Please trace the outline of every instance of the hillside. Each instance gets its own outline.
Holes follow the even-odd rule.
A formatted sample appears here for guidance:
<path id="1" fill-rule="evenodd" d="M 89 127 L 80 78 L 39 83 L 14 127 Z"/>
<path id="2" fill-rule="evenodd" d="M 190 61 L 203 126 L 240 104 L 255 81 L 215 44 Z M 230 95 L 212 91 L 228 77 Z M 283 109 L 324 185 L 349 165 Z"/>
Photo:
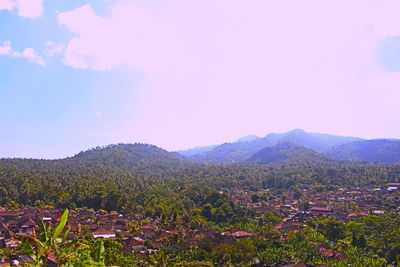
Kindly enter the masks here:
<path id="1" fill-rule="evenodd" d="M 362 161 L 367 162 L 375 162 L 389 164 L 400 163 L 400 141 L 395 140 L 379 139 L 375 140 L 367 140 L 355 142 L 335 147 L 329 150 L 326 154 L 331 157 L 342 160 Z"/>
<path id="2" fill-rule="evenodd" d="M 172 152 L 172 153 L 153 145 L 135 143 L 137 144 L 122 144 L 112 145 L 102 148 L 97 148 L 80 153 L 71 158 L 79 160 L 83 162 L 97 162 L 109 166 L 120 168 L 127 170 L 132 170 L 140 168 L 151 168 L 157 170 L 167 170 L 192 166 L 182 158 L 178 153 Z"/>
<path id="3" fill-rule="evenodd" d="M 113 168 L 124 171 L 133 172 L 153 172 L 176 169 L 193 166 L 193 163 L 186 162 L 178 153 L 172 152 L 172 153 L 153 145 L 143 144 L 121 144 L 111 145 L 104 147 L 99 147 L 81 152 L 74 156 L 69 158 L 57 160 L 18 159 L 0 159 L 0 167 L 10 167 L 20 169 L 31 169 L 66 168 L 96 168 L 101 167 Z"/>
<path id="4" fill-rule="evenodd" d="M 223 164 L 236 163 L 247 160 L 257 152 L 262 149 L 276 145 L 281 142 L 288 142 L 314 150 L 318 152 L 323 152 L 335 146 L 345 144 L 356 141 L 363 140 L 355 137 L 348 137 L 325 134 L 313 133 L 308 133 L 302 130 L 298 129 L 285 133 L 273 133 L 269 134 L 263 138 L 256 138 L 256 137 L 240 139 L 235 142 L 222 144 L 206 152 L 196 154 L 188 157 L 192 161 L 210 164 Z"/>
<path id="5" fill-rule="evenodd" d="M 302 166 L 303 165 L 318 165 L 320 166 L 328 164 L 332 164 L 336 161 L 324 155 L 307 148 L 291 143 L 286 142 L 282 142 L 272 147 L 267 147 L 259 151 L 247 160 L 244 163 L 251 164 L 285 164 Z"/>
<path id="6" fill-rule="evenodd" d="M 215 148 L 218 145 L 213 145 L 209 146 L 195 147 L 190 149 L 178 151 L 175 152 L 183 156 L 188 157 L 198 154 L 204 153 L 209 151 Z"/>

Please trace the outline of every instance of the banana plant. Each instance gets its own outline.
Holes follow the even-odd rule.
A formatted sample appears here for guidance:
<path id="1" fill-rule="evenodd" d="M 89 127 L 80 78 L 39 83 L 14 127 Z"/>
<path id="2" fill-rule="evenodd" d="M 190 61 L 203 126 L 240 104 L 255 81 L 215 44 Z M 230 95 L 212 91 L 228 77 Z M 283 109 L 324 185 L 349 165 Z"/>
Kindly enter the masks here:
<path id="1" fill-rule="evenodd" d="M 101 240 L 97 247 L 95 249 L 95 255 L 94 259 L 95 261 L 100 263 L 104 263 L 104 259 L 105 251 L 104 242 L 105 241 Z"/>
<path id="2" fill-rule="evenodd" d="M 62 253 L 61 248 L 66 245 L 67 236 L 71 229 L 67 229 L 61 238 L 61 235 L 66 225 L 69 213 L 67 208 L 63 213 L 57 226 L 52 229 L 51 225 L 47 225 L 41 218 L 40 221 L 40 229 L 41 231 L 38 238 L 34 230 L 32 236 L 24 234 L 17 234 L 13 236 L 17 239 L 22 242 L 22 248 L 28 256 L 30 256 L 35 262 L 35 266 L 47 266 L 48 259 L 51 253 L 56 257 L 58 266 L 61 266 L 67 257 L 66 253 Z"/>

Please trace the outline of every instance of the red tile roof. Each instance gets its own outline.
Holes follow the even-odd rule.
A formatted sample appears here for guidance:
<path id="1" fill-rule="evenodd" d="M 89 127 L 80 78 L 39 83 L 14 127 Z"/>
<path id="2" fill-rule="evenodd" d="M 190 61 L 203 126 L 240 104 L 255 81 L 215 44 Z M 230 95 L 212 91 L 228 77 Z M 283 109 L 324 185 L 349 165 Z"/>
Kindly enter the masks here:
<path id="1" fill-rule="evenodd" d="M 313 207 L 309 210 L 319 212 L 331 212 L 332 210 L 331 208 L 319 207 Z"/>
<path id="2" fill-rule="evenodd" d="M 231 235 L 235 237 L 247 237 L 252 236 L 252 234 L 247 232 L 242 231 L 238 231 L 231 234 Z"/>

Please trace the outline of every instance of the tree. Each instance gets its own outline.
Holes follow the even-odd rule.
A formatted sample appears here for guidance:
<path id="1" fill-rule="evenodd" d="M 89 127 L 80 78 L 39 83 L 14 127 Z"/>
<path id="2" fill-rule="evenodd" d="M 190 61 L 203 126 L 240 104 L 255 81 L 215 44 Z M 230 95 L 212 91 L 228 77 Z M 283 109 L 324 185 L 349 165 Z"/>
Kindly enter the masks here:
<path id="1" fill-rule="evenodd" d="M 213 209 L 211 204 L 209 203 L 205 205 L 204 205 L 202 209 L 201 215 L 208 219 L 208 220 L 212 220 L 212 209 Z"/>
<path id="2" fill-rule="evenodd" d="M 253 194 L 251 197 L 252 203 L 256 203 L 259 202 L 260 197 L 256 194 Z"/>
<path id="3" fill-rule="evenodd" d="M 352 241 L 352 245 L 357 247 L 364 248 L 366 247 L 366 242 L 364 224 L 362 223 L 360 223 L 352 221 L 352 222 L 347 223 L 345 227 L 346 229 L 347 234 L 349 235 Z"/>

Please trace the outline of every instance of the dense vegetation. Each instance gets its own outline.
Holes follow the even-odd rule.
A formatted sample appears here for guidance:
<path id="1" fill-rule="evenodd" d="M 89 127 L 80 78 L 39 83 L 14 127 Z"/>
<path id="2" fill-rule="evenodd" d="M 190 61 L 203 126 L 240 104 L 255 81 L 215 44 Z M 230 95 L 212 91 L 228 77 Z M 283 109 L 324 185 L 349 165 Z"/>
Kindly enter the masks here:
<path id="1" fill-rule="evenodd" d="M 170 153 L 153 146 L 136 144 L 137 145 L 118 145 L 95 149 L 81 153 L 74 157 L 60 160 L 6 159 L 0 160 L 0 206 L 15 202 L 24 205 L 48 204 L 63 208 L 84 206 L 96 209 L 117 210 L 132 209 L 137 206 L 145 207 L 144 197 L 162 187 L 166 187 L 178 193 L 194 184 L 219 190 L 230 190 L 234 188 L 253 190 L 272 188 L 273 189 L 287 190 L 297 187 L 314 185 L 319 184 L 333 186 L 358 186 L 373 185 L 400 181 L 400 167 L 395 165 L 353 164 L 327 163 L 326 158 L 306 149 L 286 144 L 279 150 L 273 150 L 287 158 L 290 150 L 295 152 L 296 156 L 270 165 L 241 165 L 207 166 L 196 165 L 186 162 L 174 153 Z M 259 157 L 265 156 L 266 151 L 261 151 Z"/>
<path id="2" fill-rule="evenodd" d="M 207 237 L 191 239 L 186 239 L 176 236 L 156 253 L 143 260 L 120 252 L 121 245 L 115 241 L 108 241 L 104 244 L 105 256 L 101 261 L 96 260 L 95 249 L 103 245 L 89 236 L 79 237 L 76 241 L 80 249 L 69 247 L 75 256 L 70 259 L 74 266 L 82 266 L 77 259 L 83 259 L 94 266 L 114 265 L 127 266 L 276 266 L 292 263 L 305 263 L 314 266 L 325 264 L 329 266 L 378 266 L 399 261 L 400 219 L 396 214 L 385 216 L 368 216 L 355 222 L 346 223 L 329 219 L 315 219 L 307 221 L 307 227 L 303 230 L 280 233 L 272 229 L 282 220 L 272 212 L 261 215 L 254 210 L 242 207 L 232 201 L 228 193 L 236 188 L 254 191 L 269 189 L 268 197 L 279 198 L 282 192 L 304 188 L 333 189 L 345 186 L 373 186 L 393 182 L 400 182 L 400 165 L 388 165 L 344 163 L 329 160 L 323 155 L 292 144 L 280 143 L 274 148 L 269 148 L 256 154 L 258 160 L 267 160 L 253 164 L 206 166 L 187 162 L 176 154 L 148 145 L 118 145 L 95 149 L 78 154 L 74 157 L 60 160 L 0 159 L 0 205 L 8 208 L 27 207 L 47 207 L 68 208 L 87 207 L 96 210 L 116 211 L 128 214 L 139 214 L 155 220 L 166 229 L 184 228 L 193 231 L 211 229 L 218 234 L 232 227 L 254 233 L 252 238 L 213 245 Z M 326 244 L 327 249 L 336 253 L 345 253 L 347 258 L 340 261 L 336 259 L 330 260 L 319 249 L 320 244 Z M 278 160 L 268 160 L 277 156 L 283 158 Z"/>
<path id="3" fill-rule="evenodd" d="M 194 266 L 198 267 L 227 266 L 251 266 L 255 267 L 270 266 L 282 266 L 286 264 L 301 263 L 311 266 L 359 266 L 381 267 L 391 263 L 397 266 L 400 262 L 398 241 L 400 237 L 398 226 L 400 222 L 400 217 L 392 216 L 370 216 L 346 223 L 328 218 L 319 219 L 313 218 L 307 221 L 305 227 L 301 230 L 278 232 L 272 228 L 279 222 L 273 215 L 260 217 L 242 222 L 241 227 L 251 228 L 257 235 L 251 238 L 235 240 L 214 245 L 213 241 L 205 236 L 199 235 L 192 239 L 183 238 L 176 235 L 171 237 L 161 249 L 145 258 L 138 257 L 133 254 L 125 254 L 120 251 L 121 245 L 118 241 L 99 239 L 95 239 L 87 234 L 76 237 L 72 242 L 66 242 L 65 238 L 70 229 L 65 231 L 68 213 L 66 209 L 59 224 L 53 227 L 41 222 L 41 234 L 30 236 L 18 234 L 17 238 L 23 242 L 22 251 L 33 258 L 37 266 L 45 266 L 50 253 L 54 254 L 59 266 Z M 7 255 L 14 252 L 0 249 L 0 255 Z M 145 246 L 152 248 L 152 243 L 148 242 Z M 192 229 L 200 228 L 193 224 Z M 178 219 L 175 223 L 179 225 Z"/>

